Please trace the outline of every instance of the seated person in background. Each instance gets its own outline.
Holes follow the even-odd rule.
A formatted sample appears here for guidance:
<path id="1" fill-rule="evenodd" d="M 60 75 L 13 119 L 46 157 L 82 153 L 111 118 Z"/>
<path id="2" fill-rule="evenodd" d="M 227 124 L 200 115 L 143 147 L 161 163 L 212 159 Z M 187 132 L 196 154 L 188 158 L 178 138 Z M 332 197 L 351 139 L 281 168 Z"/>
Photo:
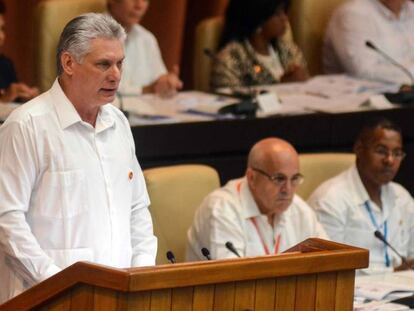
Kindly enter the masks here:
<path id="1" fill-rule="evenodd" d="M 286 15 L 286 10 L 289 4 L 289 0 L 231 0 L 226 11 L 224 28 L 217 56 L 218 60 L 213 64 L 211 82 L 212 88 L 272 84 L 282 82 L 302 81 L 308 79 L 308 74 L 302 53 L 292 40 L 284 36 L 288 26 L 288 19 Z"/>
<path id="2" fill-rule="evenodd" d="M 38 95 L 38 89 L 30 87 L 23 83 L 19 83 L 16 74 L 12 61 L 6 57 L 2 54 L 0 54 L 0 102 L 10 102 L 18 100 L 25 101 L 30 99 Z M 3 1 L 0 0 L 0 50 L 3 45 L 6 37 L 5 32 L 5 18 L 4 16 L 6 9 Z"/>
<path id="3" fill-rule="evenodd" d="M 365 126 L 359 134 L 354 146 L 354 151 L 356 155 L 356 165 L 335 177 L 323 183 L 310 197 L 308 202 L 315 210 L 321 223 L 332 240 L 369 249 L 370 253 L 370 267 L 363 272 L 372 273 L 389 271 L 402 268 L 401 261 L 395 253 L 373 235 L 376 230 L 380 231 L 388 242 L 407 258 L 414 259 L 414 201 L 408 192 L 400 185 L 392 181 L 398 171 L 405 154 L 403 150 L 400 129 L 388 120 L 383 119 L 373 121 Z"/>
<path id="4" fill-rule="evenodd" d="M 260 141 L 254 145 L 249 154 L 245 177 L 230 181 L 224 187 L 214 191 L 206 197 L 196 212 L 193 224 L 188 233 L 187 260 L 202 260 L 201 248 L 205 247 L 210 249 L 212 259 L 234 258 L 236 255 L 229 251 L 225 245 L 228 241 L 232 243 L 240 256 L 256 256 L 276 254 L 285 250 L 310 237 L 327 238 L 326 233 L 318 222 L 312 209 L 300 198 L 295 193 L 297 186 L 303 181 L 303 177 L 300 173 L 298 156 L 293 146 L 283 140 L 276 138 L 268 138 Z"/>
<path id="5" fill-rule="evenodd" d="M 375 46 L 383 51 L 414 74 L 414 2 L 406 0 L 349 0 L 335 11 L 328 25 L 325 37 L 323 56 L 324 69 L 326 73 L 346 73 L 361 78 L 401 84 L 413 84 L 409 76 L 383 56 L 366 46 L 367 41 L 372 42 Z"/>
<path id="6" fill-rule="evenodd" d="M 123 68 L 120 90 L 121 93 L 130 93 L 134 94 L 149 93 L 155 93 L 164 97 L 168 97 L 173 95 L 182 88 L 183 84 L 179 78 L 179 69 L 176 64 L 171 72 L 167 71 L 162 59 L 160 50 L 156 39 L 153 34 L 139 24 L 148 9 L 149 4 L 149 0 L 108 0 L 107 5 L 109 13 L 124 27 L 127 33 L 127 39 L 125 45 L 125 58 Z"/>

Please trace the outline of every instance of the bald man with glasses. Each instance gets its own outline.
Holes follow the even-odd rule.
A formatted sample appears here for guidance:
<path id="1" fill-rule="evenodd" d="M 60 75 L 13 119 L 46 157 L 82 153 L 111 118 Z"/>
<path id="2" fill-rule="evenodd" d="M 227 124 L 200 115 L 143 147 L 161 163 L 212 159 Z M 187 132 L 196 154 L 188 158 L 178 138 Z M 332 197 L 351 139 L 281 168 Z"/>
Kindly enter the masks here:
<path id="1" fill-rule="evenodd" d="M 188 233 L 187 260 L 193 261 L 205 259 L 201 252 L 203 247 L 208 248 L 212 259 L 233 258 L 237 255 L 227 249 L 226 243 L 230 241 L 240 256 L 253 256 L 270 255 L 279 253 L 310 237 L 327 238 L 326 233 L 318 222 L 312 209 L 300 198 L 294 193 L 304 177 L 300 174 L 298 155 L 294 147 L 287 142 L 277 138 L 266 138 L 255 144 L 249 153 L 246 173 L 243 178 L 230 181 L 223 187 L 214 191 L 206 197 L 196 212 L 193 224 Z"/>
<path id="2" fill-rule="evenodd" d="M 401 131 L 395 124 L 385 119 L 379 119 L 370 121 L 361 131 L 354 145 L 354 151 L 356 155 L 356 163 L 351 168 L 322 184 L 310 197 L 308 202 L 315 209 L 321 223 L 332 240 L 365 248 L 370 249 L 370 264 L 368 269 L 360 271 L 361 274 L 383 273 L 407 268 L 396 254 L 380 240 L 375 237 L 374 232 L 379 231 L 384 237 L 401 255 L 411 260 L 410 265 L 414 268 L 414 202 L 410 194 L 400 185 L 392 181 L 397 173 L 405 156 L 402 143 Z"/>

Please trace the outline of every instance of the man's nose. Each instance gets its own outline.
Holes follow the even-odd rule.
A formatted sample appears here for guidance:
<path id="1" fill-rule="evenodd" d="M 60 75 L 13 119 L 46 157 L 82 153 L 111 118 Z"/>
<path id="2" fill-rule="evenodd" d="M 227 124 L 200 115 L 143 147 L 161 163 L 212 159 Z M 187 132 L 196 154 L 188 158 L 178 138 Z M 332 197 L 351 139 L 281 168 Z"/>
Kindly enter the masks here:
<path id="1" fill-rule="evenodd" d="M 111 71 L 110 72 L 109 77 L 111 81 L 119 81 L 121 78 L 122 69 L 115 65 L 111 67 Z"/>

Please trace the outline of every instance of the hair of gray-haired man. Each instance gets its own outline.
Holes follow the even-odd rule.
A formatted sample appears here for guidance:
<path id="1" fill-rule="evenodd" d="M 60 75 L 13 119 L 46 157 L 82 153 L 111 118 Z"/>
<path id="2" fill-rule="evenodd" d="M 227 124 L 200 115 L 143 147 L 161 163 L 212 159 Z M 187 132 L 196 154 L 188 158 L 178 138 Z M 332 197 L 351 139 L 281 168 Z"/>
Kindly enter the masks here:
<path id="1" fill-rule="evenodd" d="M 77 62 L 81 63 L 82 59 L 89 51 L 91 40 L 99 38 L 112 39 L 116 39 L 124 42 L 126 35 L 125 31 L 119 23 L 108 14 L 94 13 L 87 13 L 74 18 L 66 25 L 61 34 L 57 48 L 56 58 L 57 68 L 57 75 L 60 76 L 63 72 L 63 68 L 60 60 L 62 53 L 69 52 L 74 57 Z"/>

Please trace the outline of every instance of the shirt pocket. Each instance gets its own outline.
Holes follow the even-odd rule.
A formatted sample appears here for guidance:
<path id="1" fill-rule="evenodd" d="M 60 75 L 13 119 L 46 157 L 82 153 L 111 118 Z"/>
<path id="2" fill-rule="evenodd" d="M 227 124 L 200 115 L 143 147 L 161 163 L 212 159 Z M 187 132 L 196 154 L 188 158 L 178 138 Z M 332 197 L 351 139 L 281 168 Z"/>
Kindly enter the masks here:
<path id="1" fill-rule="evenodd" d="M 52 172 L 48 171 L 44 174 L 39 188 L 36 209 L 33 213 L 52 218 L 71 218 L 87 211 L 87 194 L 85 175 L 82 170 L 72 170 L 68 171 L 60 171 Z"/>

